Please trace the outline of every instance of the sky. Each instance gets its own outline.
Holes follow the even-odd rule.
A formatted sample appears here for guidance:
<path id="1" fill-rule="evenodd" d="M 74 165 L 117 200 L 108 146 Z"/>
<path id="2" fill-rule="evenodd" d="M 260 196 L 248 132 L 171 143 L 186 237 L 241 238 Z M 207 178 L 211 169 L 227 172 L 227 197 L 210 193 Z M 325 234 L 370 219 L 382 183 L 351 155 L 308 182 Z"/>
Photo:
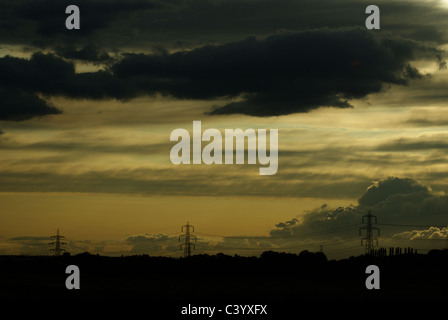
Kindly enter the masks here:
<path id="1" fill-rule="evenodd" d="M 322 250 L 330 258 L 341 258 L 364 253 L 359 228 L 363 227 L 362 218 L 369 210 L 376 216 L 380 230 L 379 247 L 410 246 L 422 251 L 448 246 L 448 197 L 448 116 L 445 111 L 448 94 L 448 71 L 445 59 L 448 46 L 448 1 L 375 1 L 380 10 L 380 30 L 368 30 L 365 26 L 367 1 L 353 0 L 237 0 L 86 0 L 65 2 L 49 0 L 3 0 L 0 9 L 0 254 L 50 254 L 49 238 L 58 228 L 65 237 L 65 249 L 72 253 L 88 252 L 109 255 L 147 254 L 179 257 L 181 228 L 187 221 L 195 227 L 196 253 L 255 255 L 267 250 L 293 252 Z M 192 131 L 193 121 L 202 121 L 202 129 L 278 129 L 278 172 L 273 175 L 259 175 L 259 165 L 172 164 L 170 133 L 179 127 Z M 81 29 L 67 30 L 65 8 L 70 4 L 80 8 Z"/>

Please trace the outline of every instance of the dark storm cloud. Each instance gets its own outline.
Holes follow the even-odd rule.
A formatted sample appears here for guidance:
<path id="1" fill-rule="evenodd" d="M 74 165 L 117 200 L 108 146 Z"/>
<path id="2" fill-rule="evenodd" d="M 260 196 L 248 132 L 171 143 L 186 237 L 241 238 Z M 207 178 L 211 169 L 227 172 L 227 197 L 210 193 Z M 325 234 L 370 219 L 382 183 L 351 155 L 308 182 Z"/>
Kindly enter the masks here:
<path id="1" fill-rule="evenodd" d="M 29 60 L 6 57 L 0 60 L 0 84 L 6 91 L 15 90 L 16 100 L 10 94 L 5 99 L 11 107 L 3 107 L 1 120 L 24 119 L 61 112 L 44 101 L 42 97 L 59 95 L 71 98 L 106 99 L 112 98 L 125 100 L 144 95 L 161 94 L 183 99 L 205 99 L 228 98 L 228 103 L 211 109 L 211 114 L 231 114 L 238 113 L 256 116 L 272 116 L 308 111 L 325 106 L 349 109 L 351 100 L 363 98 L 370 94 L 379 92 L 391 84 L 406 85 L 410 80 L 423 77 L 418 70 L 409 65 L 412 59 L 432 55 L 440 68 L 447 67 L 441 52 L 428 45 L 395 37 L 377 37 L 375 33 L 360 29 L 332 29 L 296 32 L 284 32 L 264 39 L 252 37 L 237 41 L 233 40 L 250 34 L 265 35 L 281 30 L 301 30 L 307 28 L 364 26 L 365 4 L 352 1 L 324 1 L 317 7 L 315 1 L 209 1 L 205 0 L 153 1 L 137 0 L 125 1 L 98 0 L 69 2 L 81 8 L 82 28 L 75 33 L 65 29 L 65 8 L 68 3 L 50 0 L 7 0 L 0 4 L 0 34 L 4 42 L 35 43 L 51 47 L 57 56 L 37 53 Z M 153 55 L 124 54 L 124 58 L 106 71 L 76 74 L 72 63 L 58 58 L 99 63 L 113 63 L 109 53 L 111 37 L 125 38 L 128 45 L 148 38 L 150 45 L 157 45 L 170 37 L 177 42 L 194 37 L 197 49 L 170 54 L 163 50 Z M 384 22 L 391 31 L 408 24 L 411 16 L 413 25 L 423 23 L 417 13 L 423 12 L 443 18 L 444 12 L 430 7 L 437 2 L 421 4 L 381 3 Z M 423 26 L 419 35 L 436 37 L 440 42 L 443 37 L 435 24 Z M 217 30 L 225 35 L 226 44 L 211 46 L 201 46 L 204 42 L 223 43 L 203 39 L 216 39 Z M 388 23 L 387 12 L 399 12 L 393 24 Z M 406 32 L 406 36 L 412 37 L 416 32 Z M 317 23 L 316 15 L 324 24 Z"/>
<path id="2" fill-rule="evenodd" d="M 56 94 L 63 93 L 67 90 L 70 90 L 69 86 L 73 83 L 75 75 L 75 69 L 73 63 L 67 62 L 53 55 L 47 54 L 37 53 L 32 56 L 30 60 L 7 56 L 0 59 L 0 85 L 4 88 L 16 88 L 28 92 L 38 92 L 46 94 Z"/>
<path id="3" fill-rule="evenodd" d="M 0 120 L 7 121 L 22 121 L 37 117 L 54 114 L 60 114 L 61 111 L 44 100 L 40 98 L 35 94 L 26 92 L 16 89 L 0 88 L 0 99 L 1 103 L 0 110 Z"/>
<path id="4" fill-rule="evenodd" d="M 358 205 L 346 207 L 330 208 L 324 205 L 320 208 L 307 212 L 294 227 L 278 227 L 271 231 L 271 236 L 280 237 L 288 237 L 300 234 L 312 232 L 317 237 L 326 237 L 332 234 L 354 234 L 361 225 L 362 217 L 370 210 L 378 219 L 378 223 L 406 225 L 428 225 L 439 226 L 448 224 L 448 196 L 444 195 L 440 196 L 434 194 L 425 186 L 412 179 L 391 177 L 376 183 L 369 187 L 365 193 L 360 197 Z"/>
<path id="5" fill-rule="evenodd" d="M 144 93 L 138 88 L 134 88 L 134 84 L 139 84 L 139 82 L 131 83 L 127 83 L 123 80 L 106 71 L 101 71 L 90 73 L 75 73 L 75 67 L 73 62 L 66 61 L 52 54 L 44 54 L 39 52 L 32 55 L 30 59 L 24 59 L 7 56 L 0 59 L 0 87 L 4 88 L 8 90 L 12 89 L 19 90 L 23 92 L 40 93 L 46 96 L 64 96 L 72 98 L 80 98 L 101 99 L 112 98 L 123 99 L 136 97 Z M 139 86 L 141 87 L 147 82 L 143 81 Z"/>
<path id="6" fill-rule="evenodd" d="M 363 98 L 372 93 L 380 92 L 388 84 L 406 85 L 411 79 L 421 78 L 421 74 L 409 64 L 410 60 L 422 54 L 439 54 L 436 49 L 424 46 L 412 41 L 395 38 L 377 38 L 371 33 L 361 29 L 352 30 L 321 30 L 274 35 L 262 40 L 251 38 L 219 46 L 207 46 L 188 52 L 181 52 L 168 55 L 129 55 L 111 68 L 117 77 L 133 79 L 143 77 L 149 80 L 158 79 L 153 85 L 159 86 L 161 92 L 168 93 L 178 98 L 204 99 L 222 97 L 243 97 L 243 101 L 229 103 L 224 106 L 216 107 L 210 114 L 230 114 L 237 113 L 258 116 L 282 115 L 308 111 L 325 106 L 344 108 L 350 107 L 350 100 Z"/>
<path id="7" fill-rule="evenodd" d="M 92 44 L 89 44 L 79 49 L 72 45 L 62 46 L 55 46 L 55 53 L 59 56 L 68 59 L 84 61 L 97 62 L 108 62 L 113 58 L 109 54 L 105 52 L 101 52 L 98 47 Z"/>
<path id="8" fill-rule="evenodd" d="M 123 19 L 132 19 L 132 13 L 135 12 L 153 9 L 154 5 L 151 1 L 139 0 L 129 0 L 125 1 L 113 0 L 78 0 L 70 1 L 48 0 L 4 0 L 0 6 L 0 34 L 2 38 L 12 43 L 32 43 L 44 45 L 48 45 L 58 41 L 69 43 L 81 41 L 83 36 L 87 36 L 96 30 L 107 29 L 113 23 L 118 23 Z M 67 29 L 65 25 L 65 20 L 69 15 L 65 13 L 67 5 L 76 5 L 80 8 L 80 12 L 82 19 L 81 28 L 75 32 Z"/>
<path id="9" fill-rule="evenodd" d="M 87 81 L 84 79 L 89 79 L 89 74 L 76 75 L 74 64 L 66 61 L 51 54 L 46 55 L 41 53 L 35 53 L 29 60 L 7 56 L 0 59 L 0 98 L 2 102 L 0 108 L 0 120 L 9 121 L 19 121 L 52 114 L 60 114 L 62 111 L 50 104 L 38 95 L 49 96 L 62 95 L 72 97 L 78 97 L 101 98 L 105 95 L 102 88 L 102 82 L 98 83 L 102 77 L 103 73 L 101 72 L 96 73 L 94 81 Z M 111 90 L 115 86 L 110 86 L 107 90 Z M 78 90 L 77 90 L 80 85 L 84 89 Z M 106 76 L 110 79 L 110 74 Z"/>
<path id="10" fill-rule="evenodd" d="M 0 120 L 7 121 L 22 121 L 37 117 L 53 114 L 59 114 L 62 112 L 37 95 L 39 92 L 45 92 L 39 86 L 44 87 L 56 83 L 61 80 L 62 75 L 67 73 L 66 65 L 62 60 L 52 59 L 48 56 L 40 54 L 36 54 L 33 59 L 29 60 L 10 57 L 5 57 L 0 59 L 0 99 L 1 103 L 0 110 Z M 55 63 L 49 63 L 50 60 Z M 42 81 L 41 85 L 37 84 Z"/>
<path id="11" fill-rule="evenodd" d="M 104 46 L 127 45 L 164 44 L 178 47 L 192 45 L 196 46 L 205 43 L 223 43 L 250 35 L 269 35 L 279 30 L 301 30 L 326 27 L 332 28 L 356 26 L 363 26 L 366 17 L 365 8 L 372 2 L 357 0 L 334 1 L 330 0 L 302 0 L 298 1 L 280 0 L 225 0 L 221 1 L 209 0 L 130 0 L 126 1 L 108 0 L 76 0 L 72 1 L 44 0 L 5 0 L 0 3 L 0 38 L 15 43 L 51 45 L 76 42 L 82 45 L 88 41 L 101 42 Z M 438 0 L 422 2 L 379 0 L 374 3 L 381 8 L 382 28 L 413 39 L 443 43 L 447 41 L 446 27 L 448 11 L 439 9 Z M 70 4 L 78 5 L 81 9 L 82 27 L 76 32 L 71 32 L 65 29 L 65 7 Z"/>
<path id="12" fill-rule="evenodd" d="M 369 94 L 380 92 L 390 84 L 405 85 L 411 80 L 422 77 L 418 70 L 410 65 L 410 61 L 416 58 L 432 58 L 441 53 L 437 49 L 409 40 L 392 37 L 378 37 L 363 29 L 341 30 L 320 30 L 292 33 L 283 33 L 259 40 L 253 37 L 219 46 L 205 46 L 194 50 L 172 53 L 159 53 L 151 55 L 137 54 L 128 54 L 120 61 L 112 65 L 109 70 L 89 73 L 75 73 L 74 65 L 51 54 L 35 53 L 30 60 L 8 57 L 0 58 L 0 86 L 18 88 L 23 91 L 51 95 L 60 95 L 72 98 L 106 99 L 111 98 L 124 100 L 144 95 L 161 94 L 183 99 L 244 98 L 238 102 L 233 101 L 212 110 L 211 114 L 230 114 L 237 113 L 255 116 L 275 116 L 308 111 L 325 106 L 344 108 L 351 107 L 349 100 L 365 98 Z"/>

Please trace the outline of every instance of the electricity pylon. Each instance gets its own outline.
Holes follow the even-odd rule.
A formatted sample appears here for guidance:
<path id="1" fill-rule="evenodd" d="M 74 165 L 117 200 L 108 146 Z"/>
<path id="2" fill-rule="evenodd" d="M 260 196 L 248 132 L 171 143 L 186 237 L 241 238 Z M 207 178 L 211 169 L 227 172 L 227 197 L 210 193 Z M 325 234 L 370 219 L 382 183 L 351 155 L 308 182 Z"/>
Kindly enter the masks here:
<path id="1" fill-rule="evenodd" d="M 179 236 L 179 242 L 181 241 L 181 237 L 183 236 L 184 238 L 184 243 L 180 244 L 180 248 L 181 250 L 183 245 L 184 247 L 184 257 L 190 257 L 191 255 L 191 247 L 192 245 L 195 250 L 195 244 L 191 243 L 191 238 L 194 238 L 195 242 L 197 241 L 196 236 L 190 234 L 190 228 L 192 228 L 192 232 L 194 232 L 194 226 L 189 224 L 187 220 L 187 224 L 182 226 L 181 228 L 181 232 L 183 232 L 185 227 L 185 235 Z"/>
<path id="2" fill-rule="evenodd" d="M 54 251 L 53 255 L 56 256 L 60 256 L 62 255 L 62 251 L 66 251 L 60 247 L 62 246 L 60 245 L 66 245 L 66 243 L 59 241 L 63 238 L 65 238 L 65 237 L 59 234 L 59 229 L 57 229 L 57 234 L 53 236 L 49 237 L 52 239 L 55 239 L 55 242 L 48 243 L 51 245 L 55 244 L 55 248 L 50 249 L 50 251 Z"/>
<path id="3" fill-rule="evenodd" d="M 363 240 L 365 240 L 365 254 L 373 254 L 374 246 L 374 242 L 375 240 L 377 247 L 378 245 L 378 241 L 377 237 L 373 235 L 373 230 L 377 230 L 377 236 L 381 235 L 380 234 L 380 229 L 372 226 L 372 218 L 374 218 L 375 222 L 374 222 L 376 225 L 377 221 L 377 217 L 373 215 L 368 210 L 368 214 L 363 216 L 362 219 L 362 223 L 366 223 L 363 221 L 367 220 L 366 225 L 365 227 L 361 227 L 359 230 L 359 235 L 362 235 L 362 230 L 366 229 L 366 235 L 365 237 L 361 239 L 361 247 L 363 244 Z"/>

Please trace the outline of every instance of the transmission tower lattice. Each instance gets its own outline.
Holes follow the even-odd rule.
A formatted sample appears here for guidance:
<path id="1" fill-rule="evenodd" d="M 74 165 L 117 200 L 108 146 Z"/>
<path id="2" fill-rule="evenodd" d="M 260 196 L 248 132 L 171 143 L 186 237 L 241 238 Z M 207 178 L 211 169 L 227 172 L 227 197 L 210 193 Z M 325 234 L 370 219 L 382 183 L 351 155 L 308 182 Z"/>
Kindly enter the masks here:
<path id="1" fill-rule="evenodd" d="M 60 247 L 63 245 L 66 245 L 66 243 L 62 242 L 61 241 L 62 238 L 66 238 L 65 237 L 59 234 L 59 229 L 57 229 L 57 234 L 53 236 L 50 237 L 50 238 L 55 240 L 55 241 L 48 244 L 53 245 L 55 245 L 55 247 L 49 250 L 54 252 L 53 255 L 56 256 L 61 256 L 63 251 L 66 251 Z"/>
<path id="2" fill-rule="evenodd" d="M 377 237 L 373 234 L 375 229 L 377 232 L 377 236 L 381 235 L 380 234 L 380 229 L 372 226 L 372 218 L 373 218 L 375 222 L 374 222 L 376 225 L 377 221 L 377 217 L 373 215 L 368 210 L 368 214 L 363 216 L 362 219 L 362 223 L 366 223 L 366 226 L 359 229 L 359 235 L 362 235 L 362 230 L 366 230 L 366 235 L 365 237 L 361 239 L 361 246 L 363 245 L 364 239 L 365 241 L 365 254 L 369 255 L 373 254 L 374 246 L 375 246 L 374 241 L 376 244 L 377 247 L 378 245 L 378 241 Z M 367 220 L 366 222 L 364 221 Z"/>
<path id="3" fill-rule="evenodd" d="M 181 250 L 183 245 L 184 249 L 184 257 L 190 257 L 191 255 L 191 247 L 193 246 L 194 250 L 195 248 L 195 244 L 191 243 L 191 241 L 192 237 L 196 243 L 197 239 L 196 236 L 190 234 L 190 229 L 191 227 L 193 233 L 194 231 L 194 226 L 189 224 L 189 222 L 187 222 L 187 224 L 182 226 L 181 228 L 181 232 L 183 232 L 185 227 L 185 235 L 183 235 L 179 236 L 179 242 L 181 241 L 181 237 L 184 237 L 184 243 L 180 244 L 180 248 Z"/>

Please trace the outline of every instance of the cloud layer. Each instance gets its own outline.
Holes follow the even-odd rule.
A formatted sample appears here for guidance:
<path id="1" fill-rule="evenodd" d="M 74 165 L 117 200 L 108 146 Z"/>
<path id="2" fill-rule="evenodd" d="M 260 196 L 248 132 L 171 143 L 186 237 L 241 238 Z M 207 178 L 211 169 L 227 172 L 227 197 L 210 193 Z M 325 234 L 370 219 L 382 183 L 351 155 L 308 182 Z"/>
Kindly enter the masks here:
<path id="1" fill-rule="evenodd" d="M 66 3 L 54 0 L 4 0 L 0 5 L 0 38 L 16 43 L 42 45 L 67 44 L 77 42 L 81 47 L 88 42 L 101 44 L 108 47 L 120 45 L 133 46 L 155 45 L 160 44 L 181 47 L 207 42 L 228 42 L 249 35 L 266 35 L 282 29 L 293 30 L 300 30 L 327 27 L 332 28 L 354 26 L 364 26 L 365 8 L 371 3 L 366 0 L 345 0 L 341 1 L 321 0 L 318 5 L 312 0 L 293 1 L 283 0 L 274 1 L 256 0 L 226 0 L 222 1 L 204 0 L 132 0 L 125 1 L 107 0 L 74 0 L 69 3 L 80 6 L 82 19 L 81 38 L 75 33 L 66 31 L 64 23 Z M 444 43 L 447 39 L 446 31 L 447 12 L 441 8 L 444 2 L 440 0 L 418 1 L 392 1 L 377 1 L 381 9 L 383 27 L 412 39 Z"/>
<path id="2" fill-rule="evenodd" d="M 384 234 L 391 236 L 397 229 L 387 230 L 388 227 L 395 227 L 410 228 L 420 225 L 442 226 L 448 224 L 448 195 L 435 195 L 430 190 L 413 179 L 392 177 L 379 181 L 370 186 L 360 198 L 357 205 L 346 207 L 330 208 L 325 205 L 307 213 L 299 220 L 294 220 L 279 224 L 271 232 L 272 237 L 289 237 L 300 234 L 315 233 L 317 237 L 322 236 L 327 237 L 327 230 L 344 233 L 348 230 L 353 233 L 357 227 L 362 227 L 362 217 L 369 211 L 376 216 L 380 228 L 382 224 L 386 229 Z"/>
<path id="3" fill-rule="evenodd" d="M 346 207 L 333 208 L 323 205 L 319 208 L 309 211 L 297 218 L 276 224 L 268 236 L 231 236 L 207 234 L 202 233 L 200 228 L 194 233 L 197 237 L 195 254 L 215 254 L 221 252 L 228 254 L 258 255 L 265 251 L 293 252 L 298 253 L 303 250 L 319 251 L 321 245 L 329 258 L 340 258 L 363 253 L 363 248 L 360 244 L 360 240 L 364 235 L 359 235 L 358 230 L 366 224 L 361 223 L 363 215 L 370 209 L 378 219 L 376 226 L 382 230 L 379 239 L 379 247 L 400 246 L 418 248 L 421 252 L 445 244 L 447 237 L 447 228 L 439 225 L 447 225 L 448 197 L 435 195 L 426 187 L 411 179 L 391 177 L 377 182 L 369 187 L 361 199 L 373 199 L 368 205 L 358 205 Z M 74 241 L 67 241 L 66 249 L 74 254 L 86 251 L 93 253 L 120 255 L 144 254 L 179 257 L 182 253 L 178 234 L 141 234 L 131 235 L 120 241 Z M 23 253 L 46 254 L 49 248 L 48 237 L 33 237 L 21 236 L 0 241 L 0 250 L 15 250 Z"/>
<path id="4" fill-rule="evenodd" d="M 244 114 L 254 116 L 274 116 L 306 112 L 321 107 L 351 108 L 350 100 L 366 98 L 369 94 L 381 92 L 388 85 L 406 85 L 410 81 L 424 76 L 409 63 L 414 59 L 440 56 L 439 50 L 414 41 L 391 37 L 377 37 L 363 29 L 345 29 L 341 30 L 321 30 L 283 33 L 263 39 L 252 38 L 217 46 L 205 46 L 191 51 L 151 54 L 126 54 L 123 59 L 111 65 L 107 71 L 76 73 L 74 64 L 51 54 L 34 53 L 30 60 L 8 57 L 0 58 L 0 85 L 7 102 L 0 119 L 4 120 L 26 118 L 35 115 L 59 113 L 57 109 L 45 103 L 38 95 L 94 99 L 129 99 L 141 96 L 160 94 L 180 99 L 240 99 L 212 109 L 211 114 Z M 94 47 L 86 47 L 80 50 L 60 48 L 59 53 L 76 59 L 107 60 L 110 56 L 98 52 Z M 16 91 L 16 100 L 4 93 L 11 90 Z"/>

